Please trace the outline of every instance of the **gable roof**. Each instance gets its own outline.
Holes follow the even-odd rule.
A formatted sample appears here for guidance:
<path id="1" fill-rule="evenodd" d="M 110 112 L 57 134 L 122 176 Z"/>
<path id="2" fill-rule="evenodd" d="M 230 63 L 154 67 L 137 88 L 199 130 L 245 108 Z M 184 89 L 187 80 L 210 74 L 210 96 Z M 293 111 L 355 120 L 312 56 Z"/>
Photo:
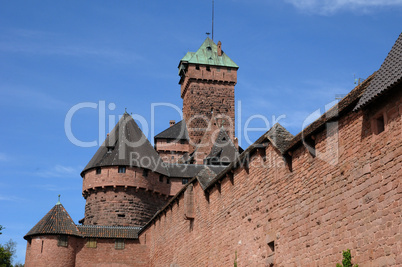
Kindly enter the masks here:
<path id="1" fill-rule="evenodd" d="M 131 116 L 127 113 L 125 113 L 107 137 L 103 144 L 99 148 L 93 157 L 81 173 L 82 176 L 85 171 L 95 167 L 114 166 L 132 166 L 145 168 L 161 174 L 168 175 L 168 172 L 162 160 L 151 144 Z M 145 156 L 148 160 L 141 161 Z"/>
<path id="2" fill-rule="evenodd" d="M 402 33 L 401 33 L 378 71 L 373 80 L 363 94 L 358 103 L 354 109 L 356 111 L 367 105 L 373 101 L 378 97 L 386 92 L 398 83 L 402 82 Z"/>
<path id="3" fill-rule="evenodd" d="M 235 68 L 239 68 L 237 64 L 231 59 L 222 51 L 222 55 L 218 56 L 217 50 L 218 48 L 216 44 L 215 44 L 208 36 L 199 49 L 195 52 L 189 52 L 181 59 L 179 67 L 180 68 L 181 63 L 200 64 L 207 65 L 222 66 Z"/>
<path id="4" fill-rule="evenodd" d="M 181 120 L 181 121 L 177 123 L 158 134 L 154 137 L 155 140 L 161 138 L 179 140 L 189 140 L 189 137 L 185 121 L 183 120 Z"/>
<path id="5" fill-rule="evenodd" d="M 61 234 L 77 236 L 81 236 L 81 235 L 77 227 L 63 206 L 58 202 L 30 231 L 23 238 L 27 240 L 30 236 L 41 235 L 54 235 Z"/>
<path id="6" fill-rule="evenodd" d="M 233 143 L 231 139 L 223 128 L 220 128 L 219 134 L 218 135 L 214 143 L 210 153 L 206 158 L 205 160 L 208 162 L 213 163 L 229 163 L 235 160 L 239 155 L 239 153 L 236 147 Z"/>

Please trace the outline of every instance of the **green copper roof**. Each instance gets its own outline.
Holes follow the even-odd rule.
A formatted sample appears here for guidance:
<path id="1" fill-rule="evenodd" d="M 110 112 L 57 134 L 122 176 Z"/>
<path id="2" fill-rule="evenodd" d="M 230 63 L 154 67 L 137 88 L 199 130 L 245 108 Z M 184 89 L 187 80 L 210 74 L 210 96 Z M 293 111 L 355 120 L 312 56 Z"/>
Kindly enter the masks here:
<path id="1" fill-rule="evenodd" d="M 208 65 L 223 66 L 228 67 L 239 68 L 237 64 L 232 61 L 222 50 L 222 55 L 219 57 L 217 52 L 218 48 L 216 44 L 208 37 L 206 39 L 199 49 L 195 52 L 189 52 L 181 59 L 180 63 L 187 62 L 185 63 L 200 64 Z"/>

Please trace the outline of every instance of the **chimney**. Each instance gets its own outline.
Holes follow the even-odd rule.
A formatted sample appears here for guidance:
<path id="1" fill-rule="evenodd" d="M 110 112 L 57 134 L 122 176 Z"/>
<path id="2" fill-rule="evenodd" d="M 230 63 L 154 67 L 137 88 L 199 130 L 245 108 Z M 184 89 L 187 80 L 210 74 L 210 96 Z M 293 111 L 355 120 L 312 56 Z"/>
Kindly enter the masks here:
<path id="1" fill-rule="evenodd" d="M 217 52 L 218 56 L 222 56 L 222 51 L 221 46 L 222 44 L 220 40 L 217 45 L 218 49 L 217 47 Z"/>
<path id="2" fill-rule="evenodd" d="M 171 127 L 175 124 L 175 120 L 170 120 L 169 125 L 170 123 L 170 127 Z"/>

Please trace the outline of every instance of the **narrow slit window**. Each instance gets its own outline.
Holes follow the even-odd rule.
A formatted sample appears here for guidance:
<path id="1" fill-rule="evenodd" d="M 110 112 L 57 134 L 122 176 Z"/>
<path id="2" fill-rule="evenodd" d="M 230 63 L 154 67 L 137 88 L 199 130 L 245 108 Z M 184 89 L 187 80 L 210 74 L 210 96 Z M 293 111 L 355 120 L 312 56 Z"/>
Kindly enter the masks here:
<path id="1" fill-rule="evenodd" d="M 149 170 L 145 169 L 143 171 L 143 177 L 148 177 L 148 171 Z"/>
<path id="2" fill-rule="evenodd" d="M 96 173 L 97 175 L 101 174 L 101 168 L 99 167 L 97 168 L 96 169 Z"/>
<path id="3" fill-rule="evenodd" d="M 382 115 L 376 118 L 374 124 L 375 122 L 375 134 L 379 134 L 385 130 L 385 127 L 384 116 Z"/>
<path id="4" fill-rule="evenodd" d="M 159 178 L 159 182 L 163 182 L 163 175 L 160 175 Z"/>

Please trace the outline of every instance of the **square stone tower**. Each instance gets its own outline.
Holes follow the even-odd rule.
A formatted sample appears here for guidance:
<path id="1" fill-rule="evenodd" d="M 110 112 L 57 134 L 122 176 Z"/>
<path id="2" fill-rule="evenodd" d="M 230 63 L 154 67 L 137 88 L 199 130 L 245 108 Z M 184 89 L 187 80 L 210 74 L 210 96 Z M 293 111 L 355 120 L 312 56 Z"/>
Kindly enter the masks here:
<path id="1" fill-rule="evenodd" d="M 179 66 L 179 71 L 181 90 L 181 96 L 183 100 L 183 115 L 187 126 L 190 142 L 190 152 L 192 152 L 201 141 L 208 127 L 211 123 L 220 128 L 224 127 L 233 141 L 235 134 L 235 109 L 234 88 L 237 82 L 237 71 L 239 67 L 223 52 L 220 41 L 216 45 L 208 36 L 197 52 L 188 52 L 181 60 Z"/>

